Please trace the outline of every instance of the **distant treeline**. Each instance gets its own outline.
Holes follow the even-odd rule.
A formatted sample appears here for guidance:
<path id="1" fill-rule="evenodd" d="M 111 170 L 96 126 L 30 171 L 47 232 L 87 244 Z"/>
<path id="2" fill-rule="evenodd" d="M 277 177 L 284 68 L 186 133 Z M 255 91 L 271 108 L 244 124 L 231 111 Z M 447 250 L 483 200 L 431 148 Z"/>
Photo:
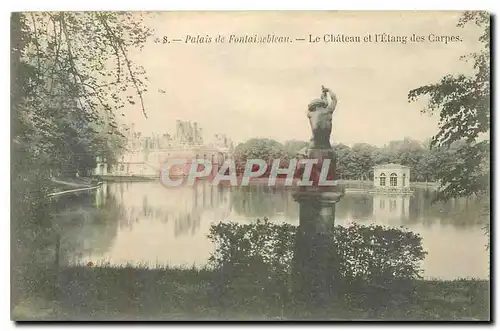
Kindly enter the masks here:
<path id="1" fill-rule="evenodd" d="M 401 140 L 392 141 L 382 147 L 373 146 L 367 143 L 359 143 L 349 146 L 342 144 L 331 144 L 337 156 L 336 178 L 340 179 L 353 180 L 373 180 L 373 167 L 380 164 L 395 163 L 411 167 L 410 181 L 437 181 L 440 170 L 445 168 L 449 165 L 457 162 L 459 157 L 456 152 L 466 143 L 460 141 L 452 144 L 449 148 L 441 147 L 430 148 L 430 141 L 422 142 L 408 138 Z M 288 160 L 296 157 L 298 152 L 309 145 L 307 141 L 292 140 L 281 143 L 272 139 L 254 138 L 237 145 L 234 152 L 238 170 L 243 171 L 246 159 L 254 159 L 258 158 L 266 160 L 271 163 L 273 159 L 281 158 L 285 167 Z"/>

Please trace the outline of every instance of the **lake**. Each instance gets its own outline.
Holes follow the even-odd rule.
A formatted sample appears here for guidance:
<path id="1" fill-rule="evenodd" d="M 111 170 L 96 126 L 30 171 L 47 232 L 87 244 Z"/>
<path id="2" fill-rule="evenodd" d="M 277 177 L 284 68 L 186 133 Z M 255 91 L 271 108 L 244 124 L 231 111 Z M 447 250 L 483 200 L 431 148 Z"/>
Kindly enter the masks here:
<path id="1" fill-rule="evenodd" d="M 211 186 L 208 182 L 201 182 L 193 187 L 179 187 L 167 188 L 156 182 L 106 183 L 94 193 L 74 196 L 58 204 L 63 205 L 55 218 L 61 233 L 61 256 L 65 263 L 110 263 L 116 265 L 164 265 L 184 267 L 204 266 L 215 247 L 206 236 L 209 232 L 210 225 L 220 221 L 249 222 L 266 216 L 273 222 L 285 222 L 295 225 L 299 224 L 299 209 L 290 189 L 255 185 L 244 187 Z M 422 236 L 424 248 L 428 253 L 422 265 L 424 278 L 452 279 L 468 277 L 489 279 L 489 253 L 486 249 L 487 238 L 480 222 L 483 204 L 474 198 L 452 200 L 445 203 L 432 203 L 434 191 L 426 189 L 415 189 L 413 196 L 372 194 L 346 194 L 336 206 L 336 224 L 347 225 L 351 223 L 402 226 Z"/>

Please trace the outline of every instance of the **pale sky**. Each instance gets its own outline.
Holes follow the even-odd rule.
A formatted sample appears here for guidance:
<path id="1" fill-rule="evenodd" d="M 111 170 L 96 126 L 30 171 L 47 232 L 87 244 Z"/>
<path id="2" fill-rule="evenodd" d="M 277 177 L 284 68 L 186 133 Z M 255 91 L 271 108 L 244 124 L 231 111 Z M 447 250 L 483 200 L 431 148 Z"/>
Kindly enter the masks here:
<path id="1" fill-rule="evenodd" d="M 456 27 L 460 12 L 422 12 L 392 13 L 284 12 L 192 13 L 154 13 L 145 23 L 155 29 L 155 36 L 184 39 L 186 35 L 213 36 L 211 44 L 188 44 L 184 43 L 158 44 L 151 40 L 140 52 L 136 51 L 130 57 L 145 68 L 150 82 L 147 92 L 144 96 L 148 119 L 144 118 L 139 106 L 127 107 L 123 120 L 128 124 L 135 123 L 137 130 L 147 134 L 151 132 L 174 132 L 176 119 L 197 121 L 204 130 L 206 139 L 215 133 L 225 133 L 237 143 L 255 137 L 264 137 L 283 141 L 293 139 L 306 140 L 310 138 L 310 129 L 306 115 L 308 102 L 320 96 L 321 84 L 330 87 L 338 96 L 338 105 L 333 117 L 332 141 L 350 145 L 359 141 L 381 146 L 389 141 L 409 137 L 423 141 L 437 132 L 437 118 L 420 114 L 423 103 L 408 103 L 407 94 L 410 89 L 438 81 L 445 74 L 470 71 L 470 65 L 459 60 L 460 56 L 478 49 L 479 30 L 472 26 L 461 28 Z M 309 33 L 323 38 L 323 34 L 365 35 L 385 32 L 394 35 L 423 35 L 427 40 L 422 43 L 360 43 L 310 43 L 306 41 L 283 44 L 214 44 L 213 39 L 216 35 L 272 34 L 308 39 Z M 464 42 L 445 44 L 428 42 L 427 37 L 431 33 L 438 35 L 459 35 Z"/>

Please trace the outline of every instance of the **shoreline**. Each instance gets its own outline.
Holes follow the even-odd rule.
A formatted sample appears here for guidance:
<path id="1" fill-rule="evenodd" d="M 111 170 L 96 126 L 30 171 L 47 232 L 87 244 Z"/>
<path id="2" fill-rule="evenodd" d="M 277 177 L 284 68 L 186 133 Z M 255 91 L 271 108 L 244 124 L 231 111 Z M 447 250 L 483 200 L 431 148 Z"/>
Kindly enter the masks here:
<path id="1" fill-rule="evenodd" d="M 102 180 L 108 182 L 144 182 L 159 181 L 161 176 L 123 176 L 105 175 L 103 176 L 97 176 Z M 338 179 L 333 181 L 338 185 L 354 184 L 367 186 L 365 187 L 361 187 L 358 189 L 368 190 L 373 188 L 373 181 L 351 180 Z M 416 188 L 439 188 L 439 183 L 435 182 L 411 182 L 409 187 Z M 269 178 L 251 177 L 248 184 L 264 184 L 269 182 Z M 276 185 L 281 186 L 285 186 L 286 178 L 276 178 Z M 301 179 L 295 177 L 292 181 L 293 185 L 290 185 L 297 187 L 296 183 Z M 171 176 L 172 179 L 188 178 L 187 174 L 186 176 Z M 243 176 L 237 176 L 238 185 L 239 187 Z M 210 181 L 206 178 L 198 178 L 197 181 Z M 228 184 L 228 181 L 221 181 L 219 185 L 224 185 Z M 359 188 L 350 188 L 354 190 Z"/>

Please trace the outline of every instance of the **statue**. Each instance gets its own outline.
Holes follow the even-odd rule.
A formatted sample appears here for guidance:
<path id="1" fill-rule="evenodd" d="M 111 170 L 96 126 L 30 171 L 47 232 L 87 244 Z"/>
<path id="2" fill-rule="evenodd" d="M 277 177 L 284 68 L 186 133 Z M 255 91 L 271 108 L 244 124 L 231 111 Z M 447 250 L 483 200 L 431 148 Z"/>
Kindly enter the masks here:
<path id="1" fill-rule="evenodd" d="M 330 137 L 332 129 L 332 115 L 337 105 L 337 98 L 331 90 L 322 86 L 320 99 L 313 100 L 308 107 L 308 116 L 312 132 L 312 136 L 309 146 L 299 153 L 303 158 L 317 160 L 319 161 L 312 166 L 310 177 L 311 186 L 300 186 L 293 194 L 294 199 L 299 203 L 299 226 L 296 233 L 292 274 L 295 296 L 301 301 L 325 307 L 329 306 L 336 294 L 339 276 L 338 268 L 332 229 L 335 222 L 335 206 L 340 200 L 344 193 L 342 187 L 335 182 L 336 162 L 336 155 L 330 143 Z M 326 179 L 329 183 L 323 182 L 322 173 L 323 165 L 329 163 Z M 299 167 L 298 174 L 302 177 L 305 167 Z"/>
<path id="2" fill-rule="evenodd" d="M 308 106 L 308 117 L 310 122 L 312 134 L 310 149 L 318 148 L 322 149 L 331 148 L 330 142 L 330 138 L 332 127 L 332 116 L 337 104 L 337 99 L 334 93 L 328 88 L 322 87 L 322 94 L 320 99 L 313 100 Z"/>
<path id="3" fill-rule="evenodd" d="M 312 132 L 312 137 L 310 140 L 309 146 L 303 149 L 299 153 L 299 158 L 318 159 L 321 163 L 326 159 L 330 159 L 330 165 L 327 178 L 330 180 L 334 179 L 336 168 L 336 156 L 330 143 L 330 138 L 332 127 L 332 115 L 337 105 L 337 100 L 336 96 L 331 89 L 322 86 L 321 93 L 321 97 L 310 102 L 308 106 L 308 116 Z M 321 167 L 313 167 L 313 176 Z"/>

